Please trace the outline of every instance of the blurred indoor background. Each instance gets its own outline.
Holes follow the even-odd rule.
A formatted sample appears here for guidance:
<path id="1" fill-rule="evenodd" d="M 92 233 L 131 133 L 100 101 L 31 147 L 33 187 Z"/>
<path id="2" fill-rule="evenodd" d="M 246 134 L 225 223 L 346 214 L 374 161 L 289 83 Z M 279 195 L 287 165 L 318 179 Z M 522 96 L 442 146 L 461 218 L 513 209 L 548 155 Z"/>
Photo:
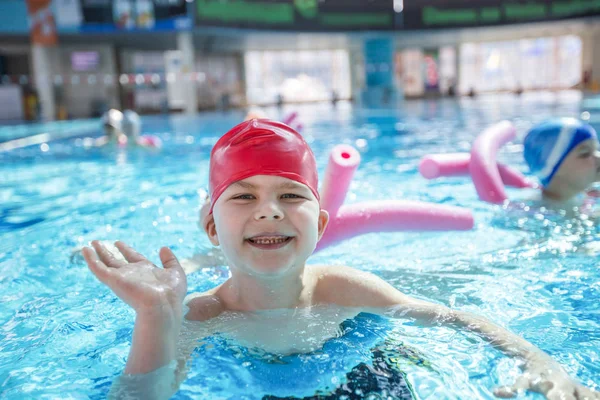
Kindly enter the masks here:
<path id="1" fill-rule="evenodd" d="M 362 104 L 392 104 L 395 99 L 407 98 L 476 95 L 483 93 L 573 89 L 598 91 L 600 78 L 600 34 L 599 1 L 401 0 L 0 0 L 0 124 L 33 121 L 98 117 L 109 108 L 132 109 L 142 114 L 186 112 L 291 103 L 349 100 Z"/>

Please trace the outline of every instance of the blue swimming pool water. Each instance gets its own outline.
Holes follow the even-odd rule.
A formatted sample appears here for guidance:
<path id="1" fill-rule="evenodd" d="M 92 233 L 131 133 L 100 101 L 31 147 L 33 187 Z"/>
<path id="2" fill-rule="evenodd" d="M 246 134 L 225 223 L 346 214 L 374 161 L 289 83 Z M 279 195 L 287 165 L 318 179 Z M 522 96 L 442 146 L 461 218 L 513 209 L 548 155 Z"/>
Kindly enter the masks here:
<path id="1" fill-rule="evenodd" d="M 336 110 L 327 104 L 297 107 L 322 175 L 330 148 L 339 143 L 354 144 L 363 157 L 346 201 L 355 202 L 377 199 L 411 199 L 469 207 L 475 212 L 476 228 L 470 232 L 373 234 L 348 241 L 314 256 L 311 263 L 345 264 L 376 273 L 407 294 L 484 315 L 522 335 L 560 361 L 571 374 L 587 385 L 600 389 L 600 274 L 598 221 L 576 218 L 566 221 L 522 208 L 508 211 L 478 201 L 473 186 L 466 177 L 428 182 L 417 173 L 418 158 L 432 152 L 467 151 L 473 138 L 489 124 L 507 118 L 516 124 L 520 139 L 530 125 L 552 116 L 579 116 L 587 110 L 594 126 L 600 108 L 594 98 L 581 99 L 575 92 L 527 96 L 403 102 L 389 109 L 369 109 L 340 104 Z M 169 244 L 182 259 L 210 249 L 208 241 L 196 226 L 200 190 L 207 185 L 208 152 L 218 137 L 244 116 L 240 113 L 144 117 L 144 132 L 159 135 L 166 145 L 160 153 L 85 149 L 82 137 L 100 134 L 82 125 L 81 135 L 0 153 L 0 398 L 103 398 L 125 365 L 133 323 L 133 313 L 94 278 L 72 251 L 94 239 L 125 240 L 157 262 L 159 247 Z M 308 379 L 321 369 L 329 381 L 314 390 L 332 390 L 344 380 L 343 368 L 332 372 L 330 358 L 343 360 L 352 350 L 363 363 L 371 363 L 370 344 L 352 340 L 352 332 L 370 332 L 396 344 L 399 368 L 418 398 L 446 399 L 491 398 L 494 386 L 509 383 L 519 373 L 518 365 L 473 336 L 438 327 L 418 328 L 402 321 L 385 321 L 362 316 L 350 323 L 353 328 L 319 352 L 280 360 L 240 349 L 229 349 L 235 356 L 223 357 L 196 349 L 195 366 L 174 398 L 261 398 L 265 395 L 305 396 L 307 388 L 290 385 L 290 393 L 284 393 L 276 380 Z M 201 270 L 189 277 L 189 292 L 206 290 L 225 280 L 228 271 L 224 267 Z M 518 140 L 503 149 L 500 159 L 525 171 Z M 526 199 L 531 193 L 512 189 L 508 194 L 515 199 Z M 78 129 L 77 123 L 65 124 L 64 129 Z M 213 338 L 213 345 L 228 346 Z M 533 393 L 522 398 L 539 398 Z"/>

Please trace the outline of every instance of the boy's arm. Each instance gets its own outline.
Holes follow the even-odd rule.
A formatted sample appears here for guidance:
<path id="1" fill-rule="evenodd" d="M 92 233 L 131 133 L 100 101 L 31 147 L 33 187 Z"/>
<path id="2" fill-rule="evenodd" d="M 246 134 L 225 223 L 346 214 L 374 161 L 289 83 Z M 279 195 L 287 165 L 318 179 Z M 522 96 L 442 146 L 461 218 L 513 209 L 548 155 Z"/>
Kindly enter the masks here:
<path id="1" fill-rule="evenodd" d="M 100 281 L 109 287 L 115 294 L 136 311 L 136 318 L 130 351 L 125 370 L 125 374 L 146 374 L 168 364 L 176 358 L 176 346 L 182 322 L 183 307 L 182 302 L 187 290 L 186 276 L 175 256 L 168 248 L 161 249 L 160 256 L 164 268 L 158 268 L 143 256 L 122 242 L 117 242 L 116 247 L 123 257 L 118 258 L 99 242 L 93 241 L 94 250 L 84 247 L 83 254 L 90 269 Z"/>
<path id="2" fill-rule="evenodd" d="M 176 345 L 181 329 L 183 312 L 181 307 L 172 308 L 168 307 L 158 310 L 149 310 L 146 312 L 137 312 L 135 321 L 131 347 L 124 372 L 126 374 L 145 374 L 168 364 L 176 358 Z"/>
<path id="3" fill-rule="evenodd" d="M 524 359 L 524 373 L 512 386 L 496 389 L 495 394 L 501 397 L 511 397 L 521 390 L 532 390 L 542 393 L 548 398 L 555 398 L 578 399 L 600 399 L 600 394 L 584 387 L 571 379 L 558 363 L 547 354 L 522 338 L 482 317 L 466 312 L 451 309 L 445 306 L 409 297 L 374 275 L 345 267 L 324 268 L 318 273 L 320 277 L 316 293 L 318 301 L 337 304 L 346 307 L 356 307 L 365 311 L 400 318 L 412 318 L 425 323 L 439 323 L 474 332 L 507 355 Z"/>

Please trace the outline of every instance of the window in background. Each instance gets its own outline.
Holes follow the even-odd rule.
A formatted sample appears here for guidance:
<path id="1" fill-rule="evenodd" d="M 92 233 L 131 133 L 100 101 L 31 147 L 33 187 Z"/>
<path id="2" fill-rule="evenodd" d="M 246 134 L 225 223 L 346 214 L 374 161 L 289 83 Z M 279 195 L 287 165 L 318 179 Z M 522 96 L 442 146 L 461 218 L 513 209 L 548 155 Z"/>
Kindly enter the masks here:
<path id="1" fill-rule="evenodd" d="M 457 74 L 456 47 L 452 46 L 444 46 L 439 49 L 439 68 L 440 90 L 442 94 L 448 94 L 451 89 L 454 90 L 457 78 Z"/>
<path id="2" fill-rule="evenodd" d="M 396 83 L 401 86 L 404 96 L 409 97 L 420 97 L 426 94 L 436 96 L 449 94 L 450 90 L 454 91 L 457 79 L 456 48 L 452 46 L 446 46 L 438 48 L 418 49 L 407 49 L 396 53 L 395 58 Z"/>
<path id="3" fill-rule="evenodd" d="M 560 87 L 573 87 L 581 83 L 582 75 L 582 42 L 580 37 L 575 35 L 565 36 L 559 37 L 556 43 L 558 50 L 556 51 L 556 55 L 558 63 L 558 68 L 555 69 L 555 80 L 559 83 Z"/>
<path id="4" fill-rule="evenodd" d="M 581 39 L 573 34 L 568 36 L 531 39 L 525 39 L 514 41 L 482 43 L 464 43 L 460 49 L 460 92 L 465 93 L 473 89 L 477 92 L 529 90 L 563 89 L 573 87 L 579 83 L 581 78 Z"/>
<path id="5" fill-rule="evenodd" d="M 331 99 L 334 90 L 340 99 L 349 99 L 351 95 L 351 85 L 349 56 L 346 50 L 316 50 L 314 51 L 249 51 L 245 55 L 246 85 L 248 103 L 259 105 L 276 103 L 280 95 L 285 102 L 298 102 L 327 101 Z"/>
<path id="6" fill-rule="evenodd" d="M 217 107 L 220 105 L 226 108 L 230 105 L 233 106 L 242 106 L 245 102 L 243 86 L 241 58 L 238 54 L 214 54 L 210 55 L 198 55 L 196 61 L 196 71 L 200 76 L 198 84 L 198 98 L 200 109 Z"/>

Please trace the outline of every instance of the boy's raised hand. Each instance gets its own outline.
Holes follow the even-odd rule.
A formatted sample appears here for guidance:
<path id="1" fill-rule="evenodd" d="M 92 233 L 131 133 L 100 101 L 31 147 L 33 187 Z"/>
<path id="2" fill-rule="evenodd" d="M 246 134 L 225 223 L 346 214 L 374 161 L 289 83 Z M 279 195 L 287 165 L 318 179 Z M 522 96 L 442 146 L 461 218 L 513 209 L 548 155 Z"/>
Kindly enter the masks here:
<path id="1" fill-rule="evenodd" d="M 497 397 L 506 398 L 511 398 L 516 396 L 519 392 L 526 391 L 532 391 L 540 393 L 544 395 L 546 399 L 553 400 L 600 400 L 600 393 L 585 387 L 571 378 L 563 368 L 559 364 L 554 361 L 541 360 L 539 361 L 532 360 L 525 365 L 523 374 L 517 378 L 516 382 L 511 386 L 506 386 L 495 389 L 494 393 Z"/>
<path id="2" fill-rule="evenodd" d="M 122 254 L 126 260 L 119 260 L 98 241 L 92 241 L 93 249 L 87 247 L 83 249 L 83 254 L 89 268 L 99 280 L 105 284 L 121 299 L 139 313 L 152 312 L 166 307 L 178 310 L 182 307 L 182 303 L 187 291 L 187 283 L 186 276 L 179 262 L 170 249 L 163 247 L 160 251 L 160 258 L 164 268 L 159 268 L 121 241 L 114 244 Z"/>

